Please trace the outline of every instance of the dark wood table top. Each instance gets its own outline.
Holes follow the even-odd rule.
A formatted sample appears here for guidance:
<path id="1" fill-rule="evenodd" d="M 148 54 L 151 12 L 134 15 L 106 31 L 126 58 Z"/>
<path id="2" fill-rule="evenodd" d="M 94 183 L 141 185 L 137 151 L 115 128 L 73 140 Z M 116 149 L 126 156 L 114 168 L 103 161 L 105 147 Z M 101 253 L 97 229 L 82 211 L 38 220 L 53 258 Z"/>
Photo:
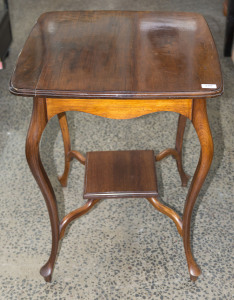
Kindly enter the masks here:
<path id="1" fill-rule="evenodd" d="M 223 89 L 222 76 L 217 51 L 212 36 L 205 20 L 201 15 L 193 13 L 145 12 L 121 11 L 81 11 L 79 12 L 49 12 L 42 15 L 38 20 L 28 38 L 20 55 L 10 83 L 10 91 L 16 95 L 31 96 L 70 98 L 150 99 L 213 97 L 221 94 Z"/>

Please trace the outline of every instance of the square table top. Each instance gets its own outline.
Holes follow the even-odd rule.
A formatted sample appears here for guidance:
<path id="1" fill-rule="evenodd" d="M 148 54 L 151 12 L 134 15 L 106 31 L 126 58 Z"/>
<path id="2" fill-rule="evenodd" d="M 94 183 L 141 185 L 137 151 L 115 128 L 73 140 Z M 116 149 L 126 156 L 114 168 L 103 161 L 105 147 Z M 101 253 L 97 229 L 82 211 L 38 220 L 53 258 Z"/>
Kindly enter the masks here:
<path id="1" fill-rule="evenodd" d="M 41 15 L 31 32 L 20 55 L 10 83 L 10 90 L 13 94 L 25 96 L 37 96 L 50 98 L 105 99 L 147 99 L 190 98 L 212 97 L 222 94 L 223 86 L 219 60 L 216 48 L 211 33 L 205 20 L 201 15 L 194 13 L 165 12 L 107 11 L 68 11 L 66 12 L 49 12 Z"/>

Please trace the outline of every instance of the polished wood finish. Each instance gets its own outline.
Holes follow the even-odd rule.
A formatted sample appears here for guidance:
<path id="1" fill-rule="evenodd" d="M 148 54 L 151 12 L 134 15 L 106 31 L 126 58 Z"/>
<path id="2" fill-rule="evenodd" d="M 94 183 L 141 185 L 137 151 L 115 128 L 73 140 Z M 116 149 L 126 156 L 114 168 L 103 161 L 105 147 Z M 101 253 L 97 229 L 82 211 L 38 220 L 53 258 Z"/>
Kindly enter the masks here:
<path id="1" fill-rule="evenodd" d="M 184 208 L 183 219 L 183 237 L 185 252 L 186 256 L 191 279 L 195 281 L 201 272 L 200 269 L 194 260 L 191 249 L 190 240 L 190 224 L 191 220 L 192 212 L 196 199 L 203 184 L 210 167 L 212 161 L 213 155 L 213 142 L 208 120 L 206 109 L 206 99 L 195 99 L 194 102 L 193 113 L 193 117 L 192 122 L 197 133 L 201 146 L 201 150 L 199 162 L 194 175 L 187 197 Z"/>
<path id="2" fill-rule="evenodd" d="M 62 112 L 58 114 L 58 116 L 59 122 L 63 138 L 64 146 L 65 165 L 63 174 L 58 178 L 62 186 L 65 187 L 67 186 L 67 180 L 70 168 L 70 162 L 72 158 L 69 156 L 70 150 L 71 152 L 71 147 L 69 131 L 67 122 L 66 113 L 64 112 Z M 48 111 L 48 106 L 47 109 Z"/>
<path id="3" fill-rule="evenodd" d="M 59 227 L 60 233 L 59 237 L 61 240 L 64 236 L 64 235 L 66 228 L 70 222 L 74 220 L 87 213 L 100 199 L 89 199 L 84 206 L 81 207 L 71 212 L 63 218 L 61 222 Z"/>
<path id="4" fill-rule="evenodd" d="M 165 99 L 153 100 L 127 100 L 99 99 L 60 99 L 46 98 L 47 108 L 48 120 L 52 118 L 53 116 L 65 111 L 80 111 L 91 114 L 113 119 L 129 119 L 156 112 L 163 111 L 171 111 L 176 112 L 183 115 L 191 120 L 192 114 L 192 99 L 171 99 L 163 100 Z"/>
<path id="5" fill-rule="evenodd" d="M 180 175 L 181 180 L 183 188 L 184 187 L 186 187 L 190 176 L 185 173 L 183 168 L 182 161 L 182 155 L 183 137 L 186 124 L 186 117 L 179 115 L 177 131 L 176 142 L 175 149 L 171 148 L 169 148 L 163 151 L 156 155 L 155 159 L 157 160 L 155 161 L 159 161 L 168 156 L 171 155 L 173 156 L 177 163 L 177 168 Z"/>
<path id="6" fill-rule="evenodd" d="M 50 98 L 73 98 L 84 99 L 88 98 L 127 99 L 155 99 L 209 97 L 220 95 L 223 88 L 222 79 L 218 57 L 215 45 L 206 22 L 202 16 L 196 13 L 164 12 L 104 11 L 83 11 L 77 12 L 71 11 L 69 12 L 50 12 L 43 14 L 35 25 L 19 57 L 17 65 L 11 81 L 10 88 L 11 92 L 17 95 L 30 96 L 38 96 Z M 201 84 L 216 84 L 215 88 L 202 88 Z"/>
<path id="7" fill-rule="evenodd" d="M 71 159 L 74 158 L 78 160 L 81 164 L 85 165 L 86 159 L 81 153 L 75 150 L 73 150 L 69 152 L 69 156 Z"/>
<path id="8" fill-rule="evenodd" d="M 177 151 L 178 155 L 179 156 L 175 157 L 177 164 L 177 168 L 179 172 L 181 178 L 182 186 L 185 187 L 186 187 L 190 176 L 185 173 L 183 168 L 182 159 L 182 152 L 183 140 L 184 132 L 186 124 L 186 118 L 184 115 L 180 115 L 178 120 L 177 133 L 176 139 L 175 150 Z"/>
<path id="9" fill-rule="evenodd" d="M 85 165 L 86 158 L 78 151 L 74 150 L 72 150 L 68 152 L 67 153 L 65 149 L 65 166 L 63 174 L 58 178 L 62 186 L 65 187 L 67 186 L 67 182 L 70 169 L 70 161 L 74 158 L 80 162 L 81 164 Z M 65 145 L 64 148 L 66 148 Z"/>
<path id="10" fill-rule="evenodd" d="M 41 269 L 40 273 L 44 277 L 46 281 L 50 282 L 51 280 L 53 270 L 57 252 L 58 248 L 59 236 L 59 220 L 56 201 L 55 195 L 49 179 L 44 169 L 40 158 L 39 149 L 40 140 L 47 123 L 47 118 L 46 107 L 44 99 L 40 98 L 34 98 L 32 116 L 30 124 L 26 141 L 26 155 L 29 166 L 34 177 L 44 197 L 47 207 L 50 219 L 52 234 L 52 247 L 50 256 L 47 262 Z"/>
<path id="11" fill-rule="evenodd" d="M 182 221 L 180 217 L 174 210 L 159 202 L 159 200 L 155 197 L 150 197 L 152 198 L 147 198 L 147 199 L 157 210 L 166 215 L 170 218 L 172 219 L 175 224 L 180 235 L 182 236 Z"/>
<path id="12" fill-rule="evenodd" d="M 199 14 L 189 13 L 105 11 L 85 11 L 81 12 L 52 12 L 43 14 L 34 27 L 20 55 L 10 83 L 10 90 L 13 94 L 34 97 L 34 106 L 26 143 L 26 154 L 29 166 L 41 190 L 46 202 L 50 218 L 52 234 L 52 247 L 50 257 L 40 272 L 46 281 L 51 281 L 59 241 L 63 236 L 68 224 L 88 211 L 102 198 L 119 197 L 145 197 L 157 209 L 172 219 L 183 239 L 185 252 L 191 279 L 195 281 L 200 274 L 200 270 L 193 257 L 190 242 L 190 224 L 194 204 L 210 167 L 213 155 L 213 144 L 206 111 L 206 98 L 220 95 L 224 91 L 218 56 L 210 31 L 203 17 Z M 67 120 L 65 112 L 70 110 L 81 111 L 109 118 L 124 119 L 133 118 L 159 111 L 173 111 L 180 114 L 178 124 L 175 148 L 166 149 L 154 158 L 152 151 L 117 152 L 113 154 L 88 153 L 88 160 L 79 152 L 71 149 Z M 71 158 L 75 158 L 86 166 L 86 182 L 84 196 L 89 199 L 85 205 L 71 212 L 59 221 L 55 195 L 40 159 L 39 150 L 40 138 L 47 123 L 54 115 L 58 115 L 64 143 L 65 159 L 64 174 L 59 178 L 62 185 L 66 187 Z M 175 158 L 183 187 L 187 184 L 188 178 L 182 167 L 182 147 L 184 130 L 187 118 L 191 120 L 197 133 L 201 146 L 200 159 L 186 199 L 182 220 L 177 213 L 158 201 L 154 159 L 158 161 L 170 154 Z"/>
<path id="13" fill-rule="evenodd" d="M 165 158 L 170 155 L 171 155 L 176 159 L 178 159 L 179 156 L 177 151 L 175 150 L 177 149 L 169 148 L 167 149 L 166 149 L 161 152 L 155 156 L 155 160 L 158 161 L 159 161 Z"/>
<path id="14" fill-rule="evenodd" d="M 135 198 L 143 198 L 158 196 L 155 170 L 154 155 L 153 151 L 149 150 L 142 151 L 138 150 L 134 151 L 112 151 L 88 152 L 86 156 L 86 167 L 85 176 L 84 199 L 127 198 L 131 197 Z"/>
<path id="15" fill-rule="evenodd" d="M 65 187 L 67 186 L 67 181 L 69 173 L 70 167 L 70 161 L 74 158 L 75 158 L 81 163 L 85 166 L 85 157 L 79 152 L 75 150 L 71 150 L 71 146 L 69 132 L 67 121 L 66 114 L 65 112 L 62 112 L 57 115 L 58 117 L 61 130 L 63 138 L 64 146 L 65 165 L 63 174 L 58 178 L 62 186 Z M 47 116 L 48 114 L 48 105 L 47 107 Z"/>

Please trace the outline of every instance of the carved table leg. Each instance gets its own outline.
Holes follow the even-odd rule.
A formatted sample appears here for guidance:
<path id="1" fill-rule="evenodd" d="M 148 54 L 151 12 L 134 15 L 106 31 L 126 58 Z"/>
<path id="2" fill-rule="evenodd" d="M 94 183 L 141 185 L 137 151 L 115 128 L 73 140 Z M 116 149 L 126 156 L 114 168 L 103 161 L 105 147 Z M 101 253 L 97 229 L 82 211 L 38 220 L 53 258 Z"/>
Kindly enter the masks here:
<path id="1" fill-rule="evenodd" d="M 60 126 L 63 138 L 64 145 L 65 159 L 65 166 L 63 174 L 58 178 L 62 186 L 65 187 L 67 186 L 67 181 L 70 168 L 70 161 L 74 158 L 84 165 L 85 165 L 85 157 L 79 152 L 71 149 L 70 137 L 69 132 L 66 115 L 65 111 L 61 113 L 59 113 L 58 116 Z"/>
<path id="2" fill-rule="evenodd" d="M 180 114 L 179 116 L 177 129 L 176 144 L 174 149 L 172 148 L 167 149 L 159 153 L 155 158 L 156 161 L 159 161 L 168 156 L 171 155 L 173 156 L 177 163 L 178 172 L 179 172 L 182 184 L 183 187 L 187 186 L 188 181 L 190 177 L 190 176 L 185 173 L 183 169 L 182 160 L 182 155 L 183 137 L 186 124 L 186 117 Z"/>
<path id="3" fill-rule="evenodd" d="M 42 267 L 40 272 L 46 281 L 50 282 L 51 280 L 53 270 L 57 252 L 58 248 L 59 238 L 59 221 L 56 200 L 54 192 L 48 177 L 44 169 L 40 158 L 39 149 L 40 140 L 45 127 L 47 123 L 47 119 L 46 106 L 45 99 L 41 98 L 34 98 L 34 103 L 31 121 L 28 132 L 26 143 L 26 155 L 29 166 L 34 177 L 37 182 L 42 193 L 44 197 L 47 207 L 50 219 L 52 232 L 52 247 L 50 256 L 46 264 Z"/>
<path id="4" fill-rule="evenodd" d="M 212 161 L 213 155 L 213 142 L 208 121 L 206 109 L 206 99 L 194 99 L 193 114 L 192 122 L 197 133 L 201 146 L 201 150 L 199 162 L 192 181 L 187 197 L 185 204 L 183 216 L 183 237 L 185 252 L 186 256 L 191 279 L 195 281 L 201 272 L 193 257 L 191 249 L 190 240 L 190 223 L 193 209 L 196 199 L 205 179 L 210 167 Z"/>
<path id="5" fill-rule="evenodd" d="M 67 186 L 67 181 L 70 168 L 70 162 L 72 159 L 69 155 L 71 148 L 69 132 L 67 121 L 66 114 L 67 113 L 63 112 L 57 115 L 58 117 L 61 130 L 63 138 L 64 145 L 65 161 L 65 165 L 63 174 L 58 178 L 62 186 L 65 187 Z"/>
<path id="6" fill-rule="evenodd" d="M 176 159 L 178 171 L 180 175 L 183 188 L 184 187 L 186 187 L 190 176 L 185 173 L 183 169 L 182 160 L 182 155 L 183 137 L 187 118 L 184 116 L 180 114 L 179 116 L 178 123 L 177 131 L 176 142 L 175 148 L 178 154 L 175 158 Z"/>

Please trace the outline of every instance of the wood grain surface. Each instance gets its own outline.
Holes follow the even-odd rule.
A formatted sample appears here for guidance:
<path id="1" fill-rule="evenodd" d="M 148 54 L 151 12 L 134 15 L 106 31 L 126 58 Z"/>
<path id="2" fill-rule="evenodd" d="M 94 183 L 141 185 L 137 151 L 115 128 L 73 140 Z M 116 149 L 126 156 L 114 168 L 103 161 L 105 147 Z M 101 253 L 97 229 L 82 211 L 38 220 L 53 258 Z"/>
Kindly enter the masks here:
<path id="1" fill-rule="evenodd" d="M 52 12 L 46 13 L 41 16 L 31 32 L 19 57 L 16 68 L 10 83 L 10 91 L 16 95 L 49 97 L 74 98 L 140 99 L 213 97 L 222 93 L 223 86 L 218 56 L 214 42 L 206 22 L 202 16 L 194 13 L 164 12 L 105 11 L 89 11 L 71 12 Z M 208 88 L 202 88 L 201 84 L 212 84 L 215 86 Z"/>
<path id="2" fill-rule="evenodd" d="M 46 100 L 48 121 L 54 116 L 63 112 L 70 111 L 79 111 L 113 119 L 129 119 L 156 112 L 163 111 L 169 111 L 176 112 L 190 119 L 192 118 L 192 99 L 169 99 L 147 100 L 131 99 L 133 100 L 125 99 L 59 99 L 47 98 Z"/>
<path id="3" fill-rule="evenodd" d="M 144 198 L 158 196 L 155 168 L 154 152 L 150 150 L 136 150 L 134 151 L 112 151 L 88 152 L 86 156 L 86 172 L 85 177 L 84 198 L 87 199 L 124 198 L 132 197 L 137 198 Z"/>

